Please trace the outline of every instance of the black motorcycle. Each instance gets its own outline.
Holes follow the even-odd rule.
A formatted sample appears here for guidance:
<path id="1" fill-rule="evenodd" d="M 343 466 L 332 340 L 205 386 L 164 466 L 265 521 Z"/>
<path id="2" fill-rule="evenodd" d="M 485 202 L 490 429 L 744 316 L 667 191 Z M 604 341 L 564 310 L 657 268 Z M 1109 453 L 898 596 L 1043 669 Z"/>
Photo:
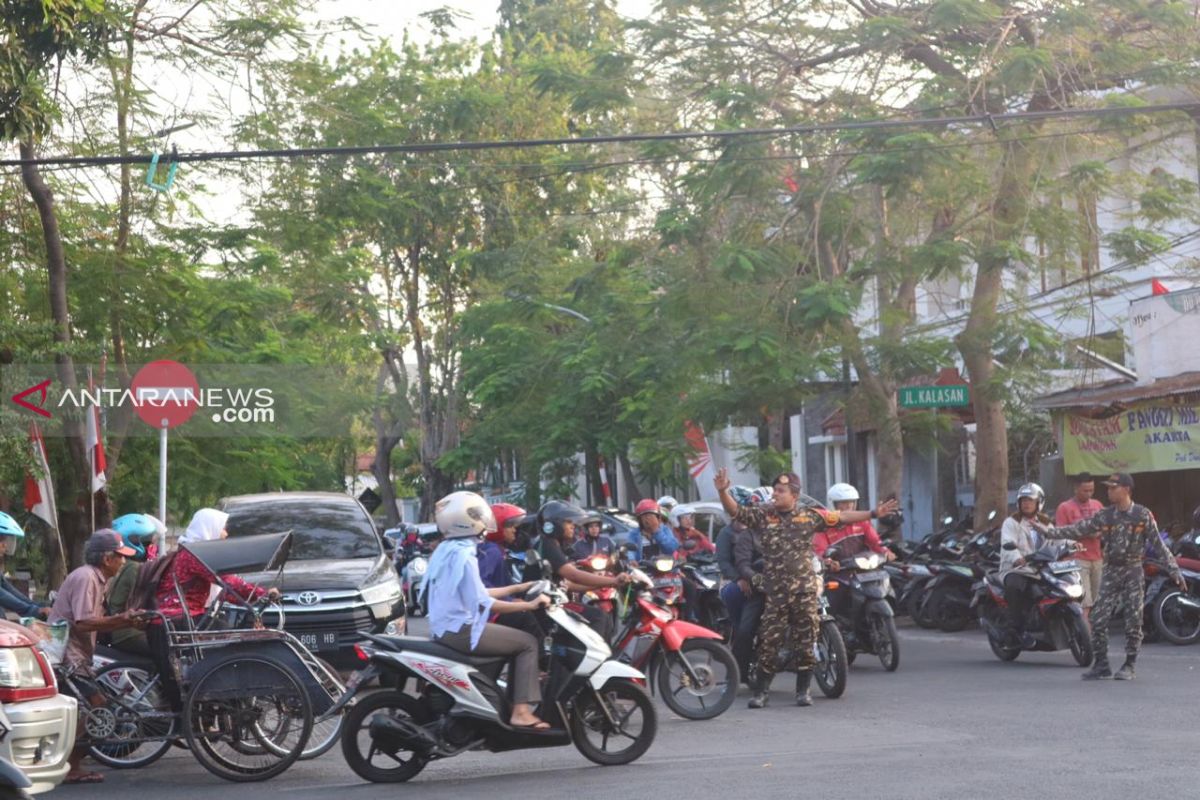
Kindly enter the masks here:
<path id="1" fill-rule="evenodd" d="M 700 625 L 721 635 L 725 642 L 731 641 L 733 633 L 733 625 L 731 617 L 720 596 L 721 574 L 714 554 L 703 552 L 694 552 L 695 543 L 688 542 L 694 546 L 689 549 L 685 543 L 684 549 L 689 550 L 686 562 L 681 565 L 680 569 L 683 580 L 688 587 L 685 593 L 691 596 L 693 607 L 688 610 L 688 616 Z"/>
<path id="2" fill-rule="evenodd" d="M 887 598 L 892 594 L 889 573 L 881 568 L 885 557 L 873 552 L 865 552 L 843 558 L 835 544 L 824 554 L 827 560 L 838 562 L 838 571 L 827 578 L 825 586 L 831 609 L 845 640 L 850 662 L 858 652 L 876 654 L 886 671 L 895 671 L 899 666 L 900 649 L 894 611 Z"/>
<path id="3" fill-rule="evenodd" d="M 1033 582 L 1029 589 L 1032 600 L 1024 629 L 1034 641 L 1033 647 L 1025 647 L 1015 640 L 1007 624 L 1007 605 L 1003 583 L 998 572 L 989 573 L 977 584 L 972 604 L 985 631 L 994 654 L 1002 661 L 1013 661 L 1023 650 L 1040 651 L 1056 651 L 1069 649 L 1078 665 L 1084 667 L 1091 664 L 1093 653 L 1089 629 L 1083 618 L 1081 603 L 1083 588 L 1081 584 L 1078 563 L 1071 557 L 1077 549 L 1077 545 L 1052 542 L 1044 545 L 1025 559 Z M 1005 549 L 1016 549 L 1016 544 L 1008 543 Z"/>

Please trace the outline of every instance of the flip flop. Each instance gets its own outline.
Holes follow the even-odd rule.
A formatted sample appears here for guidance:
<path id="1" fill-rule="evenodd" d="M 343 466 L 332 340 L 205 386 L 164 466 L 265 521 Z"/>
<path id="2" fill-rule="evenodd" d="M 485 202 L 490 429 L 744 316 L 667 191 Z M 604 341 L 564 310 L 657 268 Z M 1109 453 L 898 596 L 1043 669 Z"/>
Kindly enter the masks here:
<path id="1" fill-rule="evenodd" d="M 92 784 L 101 783 L 105 780 L 104 775 L 98 772 L 86 772 L 73 777 L 69 776 L 63 780 L 63 784 Z"/>
<path id="2" fill-rule="evenodd" d="M 551 730 L 552 726 L 547 722 L 543 720 L 537 720 L 539 721 L 529 724 L 521 725 L 515 724 L 511 724 L 511 727 L 518 729 L 523 729 L 541 731 Z"/>

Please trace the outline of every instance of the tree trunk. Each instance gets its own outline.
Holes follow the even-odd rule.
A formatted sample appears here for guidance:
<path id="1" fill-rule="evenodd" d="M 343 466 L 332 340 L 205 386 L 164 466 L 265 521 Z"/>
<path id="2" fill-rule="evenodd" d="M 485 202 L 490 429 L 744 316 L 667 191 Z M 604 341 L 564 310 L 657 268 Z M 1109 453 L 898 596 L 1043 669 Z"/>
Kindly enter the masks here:
<path id="1" fill-rule="evenodd" d="M 72 337 L 67 288 L 67 274 L 64 249 L 52 192 L 42 177 L 37 164 L 26 164 L 21 167 L 22 180 L 38 211 L 45 246 L 51 313 L 54 324 L 54 341 L 60 345 L 70 345 Z M 72 468 L 67 492 L 58 492 L 59 498 L 76 498 L 80 487 L 90 490 L 89 466 L 85 451 L 82 422 L 78 419 L 63 419 L 64 433 Z M 83 515 L 59 509 L 59 530 L 68 558 L 79 550 L 83 539 L 91 533 L 87 529 L 90 521 Z M 58 375 L 65 389 L 74 391 L 78 389 L 72 357 L 64 346 L 56 357 Z M 50 585 L 58 586 L 74 562 L 63 564 L 58 548 L 54 546 L 49 554 Z M 22 160 L 32 160 L 37 156 L 33 142 L 21 142 L 19 147 Z"/>
<path id="2" fill-rule="evenodd" d="M 628 457 L 627 453 L 622 453 L 618 457 L 624 482 L 630 496 L 625 499 L 627 504 L 631 507 L 644 497 L 641 487 L 637 483 L 633 468 Z"/>

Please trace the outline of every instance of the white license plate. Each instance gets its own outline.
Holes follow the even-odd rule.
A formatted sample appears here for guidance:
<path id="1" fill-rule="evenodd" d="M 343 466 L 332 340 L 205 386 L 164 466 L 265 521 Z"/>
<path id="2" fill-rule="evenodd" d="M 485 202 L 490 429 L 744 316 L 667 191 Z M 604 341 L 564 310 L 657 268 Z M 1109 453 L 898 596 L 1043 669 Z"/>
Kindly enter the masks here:
<path id="1" fill-rule="evenodd" d="M 1051 571 L 1055 573 L 1060 573 L 1067 572 L 1079 569 L 1077 561 L 1073 560 L 1061 561 L 1051 562 L 1049 566 Z"/>
<path id="2" fill-rule="evenodd" d="M 863 572 L 858 574 L 858 579 L 862 582 L 870 582 L 879 581 L 889 577 L 889 573 L 884 570 L 874 570 L 876 571 Z"/>
<path id="3" fill-rule="evenodd" d="M 320 633 L 302 633 L 295 636 L 305 647 L 311 651 L 316 651 L 333 649 L 337 649 L 339 645 L 339 638 L 337 632 L 324 632 Z"/>

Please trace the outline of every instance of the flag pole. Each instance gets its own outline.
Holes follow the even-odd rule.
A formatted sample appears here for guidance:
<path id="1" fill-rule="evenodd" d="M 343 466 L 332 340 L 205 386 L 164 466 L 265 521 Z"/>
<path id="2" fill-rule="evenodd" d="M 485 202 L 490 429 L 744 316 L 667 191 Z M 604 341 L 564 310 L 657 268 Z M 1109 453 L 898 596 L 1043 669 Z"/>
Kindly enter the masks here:
<path id="1" fill-rule="evenodd" d="M 166 521 L 167 461 L 168 447 L 168 420 L 163 419 L 160 430 L 159 451 L 160 468 L 159 473 L 159 501 L 158 506 L 159 518 L 165 525 Z M 160 554 L 165 548 L 165 534 L 160 545 Z"/>
<path id="2" fill-rule="evenodd" d="M 87 485 L 89 500 L 90 522 L 90 532 L 95 532 L 95 495 L 94 491 L 95 473 L 95 446 L 89 446 L 89 472 Z M 87 366 L 88 386 L 90 392 L 93 387 L 93 375 L 91 366 Z M 88 406 L 87 413 L 91 415 L 95 414 L 94 408 Z M 99 432 L 97 428 L 97 437 L 99 436 Z"/>

